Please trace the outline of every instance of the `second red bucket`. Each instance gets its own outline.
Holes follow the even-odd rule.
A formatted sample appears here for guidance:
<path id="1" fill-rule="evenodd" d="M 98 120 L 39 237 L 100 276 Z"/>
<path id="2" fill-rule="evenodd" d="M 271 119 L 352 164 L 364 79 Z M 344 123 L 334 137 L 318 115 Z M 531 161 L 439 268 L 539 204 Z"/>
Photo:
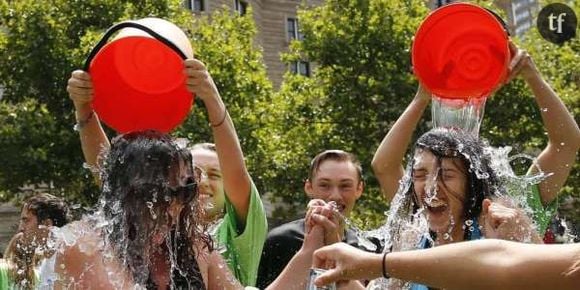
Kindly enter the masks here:
<path id="1" fill-rule="evenodd" d="M 415 36 L 412 48 L 412 60 L 414 72 L 423 85 L 432 93 L 437 96 L 450 99 L 465 99 L 486 97 L 505 80 L 510 57 L 507 31 L 494 14 L 480 7 L 465 3 L 456 3 L 445 6 L 434 11 L 423 21 Z"/>
<path id="2" fill-rule="evenodd" d="M 183 60 L 194 56 L 188 39 L 184 32 L 171 22 L 157 18 L 146 18 L 138 20 L 122 22 L 110 28 L 92 51 L 85 64 L 85 71 L 89 72 L 92 78 L 94 90 L 93 107 L 103 122 L 120 133 L 150 129 L 167 133 L 183 122 L 191 108 L 193 98 L 186 88 Z M 113 40 L 108 42 L 109 37 L 118 32 Z"/>

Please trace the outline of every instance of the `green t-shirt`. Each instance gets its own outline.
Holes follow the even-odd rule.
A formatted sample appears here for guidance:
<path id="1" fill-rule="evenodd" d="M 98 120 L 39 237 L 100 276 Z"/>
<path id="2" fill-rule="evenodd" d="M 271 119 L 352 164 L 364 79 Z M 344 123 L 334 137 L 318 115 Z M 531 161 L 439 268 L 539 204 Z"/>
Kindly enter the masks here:
<path id="1" fill-rule="evenodd" d="M 11 281 L 11 277 L 10 272 L 11 270 L 8 263 L 4 260 L 0 258 L 0 290 L 11 289 L 11 287 L 13 283 L 13 281 Z"/>
<path id="2" fill-rule="evenodd" d="M 244 286 L 255 286 L 261 254 L 267 233 L 268 226 L 265 211 L 258 192 L 252 180 L 251 186 L 249 210 L 246 219 L 245 227 L 241 233 L 238 232 L 238 227 L 235 210 L 233 206 L 226 197 L 226 204 L 225 202 L 226 213 L 222 221 L 217 230 L 217 240 L 218 244 L 223 250 L 220 252 L 236 277 Z"/>
<path id="3" fill-rule="evenodd" d="M 543 237 L 547 228 L 549 225 L 557 207 L 557 202 L 555 200 L 545 207 L 543 206 L 538 184 L 534 184 L 528 192 L 526 197 L 528 205 L 532 211 L 533 218 L 537 226 L 537 230 L 539 234 Z"/>

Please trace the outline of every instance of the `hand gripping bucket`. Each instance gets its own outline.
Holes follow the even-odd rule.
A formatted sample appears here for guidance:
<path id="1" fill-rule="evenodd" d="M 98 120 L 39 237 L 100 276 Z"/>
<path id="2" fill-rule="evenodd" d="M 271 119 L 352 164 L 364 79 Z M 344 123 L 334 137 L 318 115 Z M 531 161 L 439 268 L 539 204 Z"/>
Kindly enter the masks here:
<path id="1" fill-rule="evenodd" d="M 475 5 L 464 3 L 455 3 L 440 8 L 432 12 L 423 22 L 416 33 L 412 48 L 412 60 L 414 72 L 423 85 L 434 95 L 446 99 L 456 99 L 485 98 L 491 93 L 505 80 L 510 59 L 508 35 L 499 18 L 489 11 Z"/>
<path id="2" fill-rule="evenodd" d="M 94 90 L 93 107 L 103 122 L 120 133 L 141 130 L 152 129 L 167 133 L 183 122 L 192 105 L 193 95 L 186 90 L 183 60 L 193 57 L 193 50 L 185 33 L 171 22 L 157 18 L 145 18 L 140 20 L 120 22 L 109 29 L 93 49 L 86 61 L 84 69 L 91 74 Z M 111 42 L 106 42 L 115 32 L 119 32 Z"/>

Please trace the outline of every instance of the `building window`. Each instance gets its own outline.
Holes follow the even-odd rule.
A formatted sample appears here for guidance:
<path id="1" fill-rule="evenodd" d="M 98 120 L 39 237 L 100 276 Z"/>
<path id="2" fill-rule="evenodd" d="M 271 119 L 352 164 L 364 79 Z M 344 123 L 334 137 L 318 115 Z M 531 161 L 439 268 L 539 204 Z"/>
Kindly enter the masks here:
<path id="1" fill-rule="evenodd" d="M 192 11 L 195 12 L 200 12 L 205 11 L 205 0 L 184 0 L 184 5 L 187 9 Z"/>
<path id="2" fill-rule="evenodd" d="M 299 30 L 298 19 L 294 18 L 287 18 L 287 39 L 290 43 L 291 40 L 303 40 L 303 36 Z"/>
<path id="3" fill-rule="evenodd" d="M 237 12 L 242 16 L 246 14 L 248 6 L 248 4 L 246 1 L 240 0 L 234 0 L 234 7 Z"/>
<path id="4" fill-rule="evenodd" d="M 299 74 L 305 76 L 310 77 L 311 73 L 310 68 L 310 64 L 309 62 L 301 61 L 295 61 L 290 64 L 290 71 L 295 74 Z"/>

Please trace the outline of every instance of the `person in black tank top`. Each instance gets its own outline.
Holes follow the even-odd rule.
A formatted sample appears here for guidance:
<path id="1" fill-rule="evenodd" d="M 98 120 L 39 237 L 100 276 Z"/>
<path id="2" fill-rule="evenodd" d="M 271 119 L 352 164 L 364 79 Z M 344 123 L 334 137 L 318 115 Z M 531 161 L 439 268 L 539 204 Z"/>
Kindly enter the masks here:
<path id="1" fill-rule="evenodd" d="M 206 289 L 194 249 L 193 241 L 199 241 L 207 250 L 212 251 L 211 239 L 200 224 L 202 211 L 197 202 L 197 182 L 200 176 L 194 172 L 191 155 L 188 150 L 178 148 L 169 136 L 153 131 L 127 133 L 114 139 L 111 148 L 104 165 L 103 192 L 103 211 L 105 218 L 109 223 L 106 236 L 119 261 L 128 269 L 133 281 L 139 285 L 146 285 L 147 289 Z"/>

